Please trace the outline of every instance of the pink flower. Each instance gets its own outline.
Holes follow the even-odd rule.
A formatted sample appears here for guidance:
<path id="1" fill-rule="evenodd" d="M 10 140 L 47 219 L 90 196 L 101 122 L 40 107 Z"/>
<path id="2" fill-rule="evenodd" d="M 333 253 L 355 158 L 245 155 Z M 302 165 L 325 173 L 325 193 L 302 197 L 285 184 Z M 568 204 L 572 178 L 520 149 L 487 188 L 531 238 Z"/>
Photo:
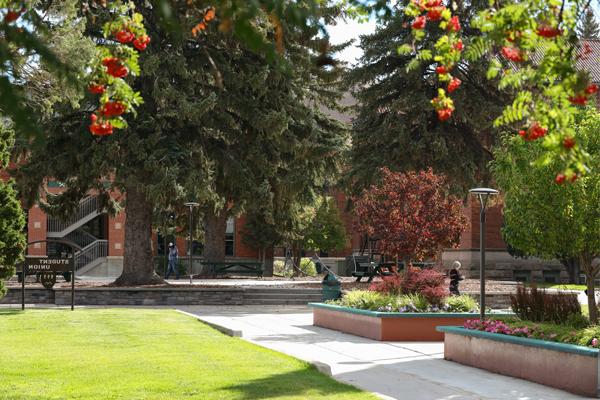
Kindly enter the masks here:
<path id="1" fill-rule="evenodd" d="M 593 347 L 597 347 L 599 342 L 597 338 L 593 338 L 591 342 L 591 343 Z"/>

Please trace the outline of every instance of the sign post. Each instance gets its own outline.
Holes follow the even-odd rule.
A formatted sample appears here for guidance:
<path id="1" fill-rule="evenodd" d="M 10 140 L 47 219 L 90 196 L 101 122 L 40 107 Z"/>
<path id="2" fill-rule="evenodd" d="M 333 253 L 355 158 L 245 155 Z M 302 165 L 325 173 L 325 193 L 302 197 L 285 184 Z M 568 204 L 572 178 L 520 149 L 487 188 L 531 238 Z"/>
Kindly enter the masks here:
<path id="1" fill-rule="evenodd" d="M 73 250 L 70 256 L 66 258 L 27 257 L 21 265 L 21 299 L 22 310 L 25 310 L 25 280 L 27 275 L 31 273 L 39 273 L 42 284 L 45 288 L 50 290 L 56 282 L 56 273 L 71 273 L 71 310 L 74 310 L 75 278 L 75 273 L 76 269 L 75 262 L 75 250 L 82 250 L 79 246 L 69 241 L 60 239 L 50 239 L 27 243 L 28 246 L 35 243 L 46 242 L 56 242 L 64 244 L 68 246 Z"/>

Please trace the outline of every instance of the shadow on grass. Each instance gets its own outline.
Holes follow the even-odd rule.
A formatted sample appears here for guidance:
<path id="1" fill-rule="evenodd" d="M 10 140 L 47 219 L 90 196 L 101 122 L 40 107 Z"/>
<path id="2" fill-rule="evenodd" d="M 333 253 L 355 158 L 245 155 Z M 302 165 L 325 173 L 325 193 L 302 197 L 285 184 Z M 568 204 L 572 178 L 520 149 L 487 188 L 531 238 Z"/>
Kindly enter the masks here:
<path id="1" fill-rule="evenodd" d="M 20 309 L 14 308 L 0 308 L 0 316 L 7 315 L 15 315 L 24 313 L 25 312 Z"/>
<path id="2" fill-rule="evenodd" d="M 249 381 L 249 382 L 223 387 L 224 390 L 238 392 L 240 399 L 248 400 L 265 399 L 289 396 L 301 396 L 308 399 L 318 396 L 325 398 L 335 398 L 336 395 L 346 394 L 347 395 L 353 394 L 360 395 L 362 391 L 352 386 L 338 382 L 327 376 L 320 373 L 312 366 L 307 366 L 306 368 L 286 373 L 274 374 L 270 376 Z"/>

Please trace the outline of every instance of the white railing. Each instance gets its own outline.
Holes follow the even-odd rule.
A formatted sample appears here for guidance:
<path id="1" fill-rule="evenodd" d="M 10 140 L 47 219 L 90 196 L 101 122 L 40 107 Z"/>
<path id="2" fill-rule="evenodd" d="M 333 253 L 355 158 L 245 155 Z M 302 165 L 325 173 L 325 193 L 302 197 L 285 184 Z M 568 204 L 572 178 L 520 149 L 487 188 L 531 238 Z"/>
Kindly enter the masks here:
<path id="1" fill-rule="evenodd" d="M 96 241 L 83 248 L 82 250 L 75 253 L 75 269 L 78 270 L 82 268 L 92 262 L 100 258 L 107 257 L 108 255 L 108 240 L 96 240 Z"/>
<path id="2" fill-rule="evenodd" d="M 90 196 L 81 201 L 79 205 L 78 210 L 71 216 L 65 219 L 52 218 L 48 217 L 48 223 L 47 232 L 61 232 L 90 215 L 99 212 L 99 204 L 97 196 Z"/>

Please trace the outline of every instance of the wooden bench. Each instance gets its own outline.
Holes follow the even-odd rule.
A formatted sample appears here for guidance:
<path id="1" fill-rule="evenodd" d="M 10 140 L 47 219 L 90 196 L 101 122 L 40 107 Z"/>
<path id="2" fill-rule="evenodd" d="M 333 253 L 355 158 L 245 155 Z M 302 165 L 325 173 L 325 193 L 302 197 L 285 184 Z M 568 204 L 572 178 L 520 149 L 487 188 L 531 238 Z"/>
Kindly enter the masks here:
<path id="1" fill-rule="evenodd" d="M 219 262 L 203 261 L 201 264 L 210 268 L 210 270 L 214 276 L 230 274 L 235 275 L 255 275 L 258 277 L 263 277 L 262 263 L 257 261 L 241 261 Z"/>

